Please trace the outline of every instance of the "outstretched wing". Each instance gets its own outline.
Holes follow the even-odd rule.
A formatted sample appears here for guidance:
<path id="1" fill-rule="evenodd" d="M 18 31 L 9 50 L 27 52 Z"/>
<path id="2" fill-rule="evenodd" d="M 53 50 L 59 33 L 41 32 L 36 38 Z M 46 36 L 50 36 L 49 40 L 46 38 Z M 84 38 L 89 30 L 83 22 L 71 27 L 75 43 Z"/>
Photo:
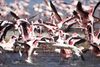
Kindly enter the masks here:
<path id="1" fill-rule="evenodd" d="M 94 16 L 92 17 L 96 17 L 95 18 L 100 20 L 100 14 L 99 16 L 100 8 L 100 0 L 96 5 L 95 7 L 92 15 Z"/>
<path id="2" fill-rule="evenodd" d="M 19 19 L 20 19 L 14 12 L 10 11 L 10 13 L 14 18 Z"/>
<path id="3" fill-rule="evenodd" d="M 50 0 L 50 5 L 52 9 L 55 14 L 56 17 L 58 21 L 62 21 L 62 20 L 55 7 L 51 1 Z"/>

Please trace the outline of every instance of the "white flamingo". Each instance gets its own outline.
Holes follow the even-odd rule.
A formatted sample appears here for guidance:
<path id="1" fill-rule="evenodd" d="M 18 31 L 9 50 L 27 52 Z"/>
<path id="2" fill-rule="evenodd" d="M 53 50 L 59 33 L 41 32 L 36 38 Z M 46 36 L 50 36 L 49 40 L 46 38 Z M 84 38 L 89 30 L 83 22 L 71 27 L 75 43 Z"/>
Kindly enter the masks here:
<path id="1" fill-rule="evenodd" d="M 35 41 L 32 40 L 26 43 L 30 46 L 30 47 L 28 51 L 28 56 L 26 60 L 25 61 L 29 63 L 32 63 L 32 54 L 36 55 L 38 54 L 34 51 L 35 50 L 33 49 L 38 47 L 38 40 L 33 40 Z"/>
<path id="2" fill-rule="evenodd" d="M 7 43 L 3 41 L 3 43 L 0 43 L 0 46 L 5 50 L 9 51 L 13 51 L 15 49 L 13 49 L 15 41 L 16 41 L 16 37 L 14 36 L 12 36 Z"/>

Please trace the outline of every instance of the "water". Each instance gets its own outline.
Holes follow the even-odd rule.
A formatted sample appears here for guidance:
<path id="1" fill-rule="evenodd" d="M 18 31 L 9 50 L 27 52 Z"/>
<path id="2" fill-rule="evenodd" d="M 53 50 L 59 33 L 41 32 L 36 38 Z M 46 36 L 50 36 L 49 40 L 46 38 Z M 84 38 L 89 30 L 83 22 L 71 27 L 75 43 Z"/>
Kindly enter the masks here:
<path id="1" fill-rule="evenodd" d="M 100 58 L 97 58 L 89 52 L 84 55 L 85 59 L 85 61 L 82 61 L 81 58 L 77 58 L 76 56 L 76 58 L 74 57 L 68 60 L 66 58 L 65 61 L 62 62 L 59 54 L 54 52 L 51 53 L 47 52 L 49 53 L 45 52 L 42 52 L 44 53 L 39 53 L 39 55 L 35 56 L 33 56 L 33 64 L 29 64 L 24 62 L 18 62 L 19 58 L 19 57 L 18 53 L 5 53 L 7 54 L 2 56 L 4 56 L 3 59 L 5 59 L 6 60 L 2 60 L 6 63 L 2 66 L 5 67 L 100 67 Z M 0 56 L 0 60 L 2 58 L 1 55 Z"/>

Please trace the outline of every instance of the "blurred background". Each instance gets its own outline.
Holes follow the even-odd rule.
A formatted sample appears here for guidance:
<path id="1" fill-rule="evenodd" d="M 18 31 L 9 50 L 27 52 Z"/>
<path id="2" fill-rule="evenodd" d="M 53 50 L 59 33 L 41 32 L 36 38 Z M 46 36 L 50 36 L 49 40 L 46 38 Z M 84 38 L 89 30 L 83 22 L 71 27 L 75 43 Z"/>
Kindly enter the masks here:
<path id="1" fill-rule="evenodd" d="M 1 5 L 0 9 L 0 13 L 1 17 L 0 15 L 0 20 L 8 20 L 9 16 L 9 11 L 12 11 L 16 13 L 16 14 L 22 18 L 28 18 L 28 17 L 36 15 L 37 13 L 41 13 L 39 16 L 39 17 L 44 15 L 42 14 L 45 13 L 50 15 L 51 10 L 48 9 L 48 5 L 47 7 L 45 3 L 46 0 L 4 0 L 0 0 L 0 7 Z M 52 1 L 53 1 L 54 4 L 59 12 L 60 16 L 65 17 L 64 15 L 69 16 L 69 12 L 71 13 L 72 9 L 71 11 L 68 11 L 68 8 L 66 7 L 68 7 L 72 8 L 74 6 L 75 8 L 74 4 L 75 6 L 77 1 L 81 1 L 83 5 L 88 6 L 92 4 L 94 5 L 100 0 L 50 0 Z M 70 7 L 70 5 L 74 5 L 72 6 Z M 46 1 L 50 1 L 49 0 L 48 0 Z M 11 19 L 11 14 L 10 17 Z M 64 8 L 66 9 L 63 9 Z"/>

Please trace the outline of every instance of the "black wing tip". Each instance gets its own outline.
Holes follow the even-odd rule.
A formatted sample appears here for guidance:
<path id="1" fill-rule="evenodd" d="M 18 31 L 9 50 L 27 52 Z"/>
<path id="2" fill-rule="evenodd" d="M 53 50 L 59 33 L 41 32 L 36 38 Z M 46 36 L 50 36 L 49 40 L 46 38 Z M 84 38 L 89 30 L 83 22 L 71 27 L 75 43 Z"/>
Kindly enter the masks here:
<path id="1" fill-rule="evenodd" d="M 81 1 L 78 1 L 78 5 L 81 5 L 82 4 Z"/>
<path id="2" fill-rule="evenodd" d="M 76 7 L 78 10 L 82 10 L 82 4 L 79 0 L 76 6 Z"/>
<path id="3" fill-rule="evenodd" d="M 52 10 L 55 14 L 56 17 L 58 21 L 62 21 L 61 17 L 60 16 L 58 13 L 56 8 L 53 4 L 51 0 L 50 1 L 50 5 L 52 9 Z"/>
<path id="4" fill-rule="evenodd" d="M 53 3 L 51 2 L 53 1 L 49 0 L 50 3 Z"/>
<path id="5" fill-rule="evenodd" d="M 94 8 L 94 10 L 92 16 L 94 16 L 95 11 L 98 6 L 99 6 L 100 2 L 100 1 L 99 1 Z"/>
<path id="6" fill-rule="evenodd" d="M 50 5 L 53 11 L 56 12 L 57 12 L 56 9 L 51 0 L 50 1 Z"/>
<path id="7" fill-rule="evenodd" d="M 77 6 L 82 6 L 82 3 L 79 1 L 78 0 Z"/>
<path id="8" fill-rule="evenodd" d="M 75 15 L 79 14 L 74 10 L 73 13 Z"/>
<path id="9" fill-rule="evenodd" d="M 17 19 L 20 19 L 14 12 L 10 11 L 10 14 Z"/>
<path id="10" fill-rule="evenodd" d="M 77 10 L 81 12 L 81 14 L 82 12 L 84 17 L 88 17 L 88 13 L 89 14 L 86 10 L 85 12 L 83 8 L 82 9 L 82 4 L 79 0 L 76 7 L 77 9 Z"/>
<path id="11" fill-rule="evenodd" d="M 99 51 L 100 51 L 100 50 L 97 45 L 96 43 L 92 43 L 94 44 L 90 44 L 90 45 Z"/>

